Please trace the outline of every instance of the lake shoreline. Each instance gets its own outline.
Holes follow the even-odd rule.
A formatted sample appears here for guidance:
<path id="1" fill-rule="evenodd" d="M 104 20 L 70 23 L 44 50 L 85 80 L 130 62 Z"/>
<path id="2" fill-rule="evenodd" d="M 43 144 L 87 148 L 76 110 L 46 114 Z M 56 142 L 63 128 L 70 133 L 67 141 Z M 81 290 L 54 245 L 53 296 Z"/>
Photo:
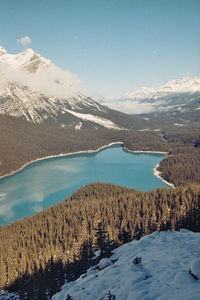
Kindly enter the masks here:
<path id="1" fill-rule="evenodd" d="M 152 154 L 150 153 L 155 154 L 162 154 L 166 155 L 169 153 L 167 152 L 158 151 L 146 150 L 129 150 L 128 148 L 124 147 L 123 148 L 123 149 L 129 152 L 136 153 L 147 153 Z"/>
<path id="2" fill-rule="evenodd" d="M 161 176 L 161 173 L 158 169 L 160 164 L 159 163 L 154 167 L 153 172 L 154 176 L 155 176 L 168 185 L 173 188 L 175 188 L 175 185 L 174 184 L 167 181 Z"/>
<path id="3" fill-rule="evenodd" d="M 20 168 L 5 175 L 1 176 L 0 175 L 0 179 L 1 179 L 12 176 L 13 175 L 24 169 L 27 166 L 35 162 L 41 161 L 44 160 L 53 158 L 57 158 L 61 157 L 68 156 L 76 154 L 82 154 L 98 152 L 103 149 L 111 146 L 116 144 L 117 145 L 123 145 L 123 143 L 121 142 L 113 142 L 106 145 L 102 146 L 99 148 L 95 150 L 85 150 L 74 152 L 66 153 L 62 153 L 54 155 L 51 155 L 43 157 L 30 161 L 26 163 L 21 167 Z"/>
<path id="4" fill-rule="evenodd" d="M 18 169 L 0 177 L 0 179 L 1 179 L 12 176 L 22 170 L 29 165 L 35 162 L 41 161 L 47 159 L 63 157 L 72 155 L 77 154 L 82 154 L 99 152 L 101 150 L 109 147 L 115 145 L 122 145 L 122 148 L 127 151 L 133 153 L 143 153 L 162 154 L 166 155 L 169 153 L 167 152 L 157 151 L 145 150 L 147 151 L 141 150 L 131 150 L 127 149 L 129 148 L 123 147 L 123 142 L 113 142 L 106 145 L 102 146 L 95 150 L 84 150 L 75 152 L 56 154 L 58 155 L 51 155 L 36 159 L 26 163 L 21 167 Z M 163 178 L 161 176 L 159 171 L 157 170 L 159 166 L 159 164 L 158 164 L 154 167 L 153 172 L 154 176 L 155 176 L 163 182 L 168 185 L 174 188 L 175 187 L 172 183 L 168 182 Z"/>
<path id="5" fill-rule="evenodd" d="M 174 184 L 167 181 L 161 176 L 161 172 L 159 171 L 158 170 L 160 164 L 159 163 L 154 167 L 153 171 L 153 175 L 155 176 L 163 182 L 173 188 L 175 188 L 175 185 Z M 124 147 L 123 148 L 123 149 L 129 152 L 135 153 L 139 153 L 160 154 L 168 155 L 168 152 L 157 151 L 153 151 L 147 150 L 146 151 L 142 150 L 129 150 L 128 148 Z"/>

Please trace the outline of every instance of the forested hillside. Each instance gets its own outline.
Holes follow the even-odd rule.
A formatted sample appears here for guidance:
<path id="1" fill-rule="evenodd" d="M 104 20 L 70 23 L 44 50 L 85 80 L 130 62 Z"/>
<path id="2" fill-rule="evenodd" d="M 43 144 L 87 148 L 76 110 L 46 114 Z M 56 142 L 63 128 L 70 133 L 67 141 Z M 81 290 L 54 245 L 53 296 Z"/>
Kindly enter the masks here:
<path id="1" fill-rule="evenodd" d="M 54 126 L 47 126 L 36 124 L 22 120 L 18 118 L 0 115 L 0 176 L 5 175 L 22 167 L 26 163 L 43 157 L 54 155 L 58 155 L 62 153 L 69 153 L 79 151 L 95 150 L 102 146 L 106 145 L 112 142 L 122 142 L 127 148 L 131 148 L 131 150 L 144 150 L 167 151 L 166 143 L 162 141 L 160 137 L 154 133 L 148 132 L 141 132 L 134 130 L 115 130 L 97 129 L 99 130 L 87 129 L 83 130 L 67 129 Z"/>
<path id="2" fill-rule="evenodd" d="M 159 167 L 159 171 L 161 171 L 162 177 L 168 181 L 176 185 L 182 185 L 195 182 L 199 184 L 200 182 L 200 133 L 196 132 L 197 133 L 188 133 L 170 134 L 163 136 L 167 141 L 169 149 L 169 153 L 168 157 L 161 162 Z"/>
<path id="3" fill-rule="evenodd" d="M 75 278 L 88 267 L 93 251 L 100 247 L 103 256 L 114 247 L 157 230 L 175 229 L 186 228 L 196 231 L 200 231 L 200 213 L 199 209 L 200 193 L 200 186 L 193 185 L 171 189 L 167 188 L 149 192 L 138 191 L 114 185 L 100 183 L 89 185 L 75 192 L 72 197 L 33 216 L 1 228 L 0 233 L 0 282 L 1 288 L 19 291 L 22 299 L 47 299 L 47 295 L 53 295 L 64 282 L 66 278 L 71 279 Z"/>

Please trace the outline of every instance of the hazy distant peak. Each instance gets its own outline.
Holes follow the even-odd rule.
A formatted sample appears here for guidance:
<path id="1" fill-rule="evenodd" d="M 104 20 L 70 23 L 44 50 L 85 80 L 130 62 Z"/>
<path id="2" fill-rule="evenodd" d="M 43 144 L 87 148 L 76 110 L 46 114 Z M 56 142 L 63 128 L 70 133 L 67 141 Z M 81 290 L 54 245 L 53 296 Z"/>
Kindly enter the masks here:
<path id="1" fill-rule="evenodd" d="M 196 87 L 199 91 L 200 89 L 200 78 L 196 78 L 185 77 L 175 80 L 173 80 L 169 82 L 161 87 L 171 90 L 186 91 L 194 90 Z"/>
<path id="2" fill-rule="evenodd" d="M 149 94 L 153 92 L 153 89 L 151 88 L 145 87 L 141 87 L 141 88 L 133 92 L 127 93 L 125 94 L 124 98 L 135 98 L 139 97 L 140 98 L 144 98 L 149 95 Z"/>
<path id="3" fill-rule="evenodd" d="M 189 92 L 194 93 L 192 92 L 200 91 L 200 78 L 196 78 L 184 77 L 179 79 L 173 80 L 159 87 L 155 88 L 151 88 L 143 87 L 133 92 L 127 93 L 125 94 L 123 98 L 127 98 L 131 99 L 136 98 L 134 99 L 154 98 L 156 98 L 166 96 L 171 93 L 180 93 Z"/>

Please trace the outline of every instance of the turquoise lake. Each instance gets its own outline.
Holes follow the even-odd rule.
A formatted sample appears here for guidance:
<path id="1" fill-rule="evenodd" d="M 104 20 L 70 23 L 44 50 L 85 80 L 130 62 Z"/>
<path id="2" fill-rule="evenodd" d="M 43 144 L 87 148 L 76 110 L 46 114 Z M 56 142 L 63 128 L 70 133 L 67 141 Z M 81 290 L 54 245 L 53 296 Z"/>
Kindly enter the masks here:
<path id="1" fill-rule="evenodd" d="M 93 182 L 107 182 L 146 191 L 160 187 L 166 187 L 166 184 L 153 175 L 153 168 L 164 158 L 164 154 L 135 153 L 131 153 L 124 150 L 119 145 L 115 145 L 94 153 L 74 154 L 69 156 L 47 159 L 33 163 L 17 173 L 8 177 L 0 179 L 0 225 L 6 224 L 33 214 L 47 207 L 64 200 L 80 187 Z"/>

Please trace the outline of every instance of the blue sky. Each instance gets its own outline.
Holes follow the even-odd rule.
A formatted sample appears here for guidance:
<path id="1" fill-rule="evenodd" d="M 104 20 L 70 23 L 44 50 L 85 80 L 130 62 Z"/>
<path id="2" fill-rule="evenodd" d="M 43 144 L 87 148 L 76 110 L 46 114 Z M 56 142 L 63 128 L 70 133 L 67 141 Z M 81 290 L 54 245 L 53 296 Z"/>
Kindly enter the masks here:
<path id="1" fill-rule="evenodd" d="M 29 36 L 33 42 L 29 45 L 33 50 L 50 59 L 58 66 L 68 70 L 77 75 L 84 84 L 86 91 L 92 94 L 113 96 L 132 91 L 142 86 L 156 87 L 170 80 L 189 75 L 190 77 L 200 76 L 200 0 L 194 0 L 33 0 L 0 0 L 0 45 L 6 48 L 9 53 L 17 53 L 24 50 L 22 45 L 17 44 L 16 40 L 25 36 Z"/>

